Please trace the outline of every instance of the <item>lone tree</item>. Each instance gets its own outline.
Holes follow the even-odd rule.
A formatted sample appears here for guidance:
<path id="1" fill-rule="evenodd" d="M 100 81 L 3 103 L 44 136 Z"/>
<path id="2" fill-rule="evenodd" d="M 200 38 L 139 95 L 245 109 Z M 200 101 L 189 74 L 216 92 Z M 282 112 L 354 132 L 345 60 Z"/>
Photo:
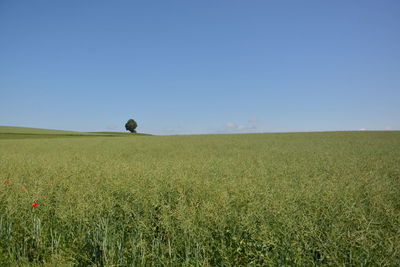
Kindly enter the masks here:
<path id="1" fill-rule="evenodd" d="M 136 133 L 137 124 L 135 120 L 131 119 L 129 119 L 125 125 L 126 130 L 131 132 L 132 133 Z"/>

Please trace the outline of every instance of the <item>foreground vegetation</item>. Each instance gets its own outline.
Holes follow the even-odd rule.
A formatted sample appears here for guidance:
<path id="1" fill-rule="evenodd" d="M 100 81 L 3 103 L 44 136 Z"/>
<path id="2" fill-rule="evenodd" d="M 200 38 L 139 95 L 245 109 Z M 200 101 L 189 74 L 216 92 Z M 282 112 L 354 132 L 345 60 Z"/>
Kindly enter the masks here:
<path id="1" fill-rule="evenodd" d="M 136 138 L 100 136 L 81 136 L 77 138 L 46 138 L 0 139 L 0 265 L 31 264 L 98 266 L 158 265 L 215 266 L 262 265 L 375 265 L 399 266 L 400 262 L 400 132 L 334 132 L 328 133 L 306 133 L 180 136 L 140 136 Z"/>

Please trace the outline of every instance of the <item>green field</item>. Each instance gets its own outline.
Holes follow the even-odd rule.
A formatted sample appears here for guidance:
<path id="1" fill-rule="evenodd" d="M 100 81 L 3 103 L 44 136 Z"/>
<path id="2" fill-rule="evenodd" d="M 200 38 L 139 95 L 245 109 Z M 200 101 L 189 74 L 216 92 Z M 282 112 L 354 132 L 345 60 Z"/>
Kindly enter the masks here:
<path id="1" fill-rule="evenodd" d="M 55 138 L 78 137 L 83 137 L 81 136 L 90 137 L 94 137 L 105 136 L 109 137 L 114 136 L 114 137 L 127 136 L 150 136 L 149 134 L 139 133 L 134 133 L 134 134 L 127 132 L 79 132 L 73 131 L 53 130 L 37 128 L 19 127 L 4 126 L 0 126 L 0 139 L 21 139 L 44 138 Z"/>
<path id="2" fill-rule="evenodd" d="M 342 132 L 175 136 L 140 136 L 94 133 L 60 133 L 58 138 L 49 138 L 50 134 L 31 133 L 27 130 L 21 133 L 9 131 L 0 136 L 0 266 L 14 265 L 83 266 L 136 266 L 140 265 L 173 266 L 254 266 L 301 265 L 400 266 L 400 132 Z"/>

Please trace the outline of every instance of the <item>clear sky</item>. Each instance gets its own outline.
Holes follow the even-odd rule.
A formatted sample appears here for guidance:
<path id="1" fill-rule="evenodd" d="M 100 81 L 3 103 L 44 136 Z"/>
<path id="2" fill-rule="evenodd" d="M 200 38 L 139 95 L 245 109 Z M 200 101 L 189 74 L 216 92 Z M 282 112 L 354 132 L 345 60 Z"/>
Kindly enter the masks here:
<path id="1" fill-rule="evenodd" d="M 127 120 L 132 117 L 139 123 L 138 131 L 159 134 L 223 133 L 294 131 L 400 129 L 400 0 L 311 1 L 267 0 L 236 1 L 196 0 L 102 1 L 98 0 L 36 1 L 0 0 L 0 125 L 7 125 L 85 131 L 122 131 Z"/>

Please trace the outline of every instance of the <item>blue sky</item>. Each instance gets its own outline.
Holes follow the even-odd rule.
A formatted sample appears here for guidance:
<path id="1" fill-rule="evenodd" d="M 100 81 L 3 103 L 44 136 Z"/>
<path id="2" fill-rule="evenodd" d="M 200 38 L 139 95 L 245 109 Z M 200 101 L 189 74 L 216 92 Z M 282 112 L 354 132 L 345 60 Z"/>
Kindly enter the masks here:
<path id="1" fill-rule="evenodd" d="M 362 1 L 256 1 L 196 1 L 192 0 L 170 1 L 77 1 L 27 1 L 1 0 L 0 5 L 0 125 L 8 125 L 86 131 L 123 131 L 125 122 L 130 118 L 137 120 L 139 132 L 158 134 L 224 133 L 294 131 L 351 130 L 367 129 L 371 130 L 400 129 L 400 0 Z"/>

